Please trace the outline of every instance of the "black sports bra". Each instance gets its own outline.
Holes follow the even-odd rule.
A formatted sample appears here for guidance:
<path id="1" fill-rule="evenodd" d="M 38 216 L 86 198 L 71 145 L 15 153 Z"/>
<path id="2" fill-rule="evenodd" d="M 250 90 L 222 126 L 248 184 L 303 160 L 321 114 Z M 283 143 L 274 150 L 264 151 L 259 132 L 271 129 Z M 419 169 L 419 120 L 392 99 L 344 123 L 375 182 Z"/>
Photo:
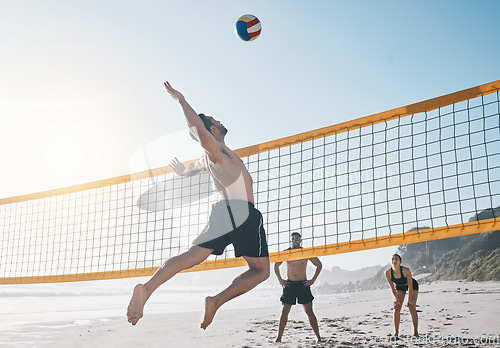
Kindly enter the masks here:
<path id="1" fill-rule="evenodd" d="M 402 285 L 407 285 L 407 279 L 404 275 L 403 273 L 402 266 L 400 266 L 400 268 L 401 278 L 395 278 L 394 276 L 392 266 L 391 269 L 391 279 L 395 284 Z"/>

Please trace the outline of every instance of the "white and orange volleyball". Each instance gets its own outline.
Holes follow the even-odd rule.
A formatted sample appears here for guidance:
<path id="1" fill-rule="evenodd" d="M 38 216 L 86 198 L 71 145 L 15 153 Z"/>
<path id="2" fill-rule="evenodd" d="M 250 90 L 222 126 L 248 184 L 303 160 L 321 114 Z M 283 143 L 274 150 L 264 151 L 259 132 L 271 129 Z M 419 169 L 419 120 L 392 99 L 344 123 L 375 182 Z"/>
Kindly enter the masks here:
<path id="1" fill-rule="evenodd" d="M 261 24 L 258 18 L 249 14 L 247 14 L 240 17 L 236 23 L 236 34 L 244 41 L 252 41 L 259 37 L 261 30 Z"/>

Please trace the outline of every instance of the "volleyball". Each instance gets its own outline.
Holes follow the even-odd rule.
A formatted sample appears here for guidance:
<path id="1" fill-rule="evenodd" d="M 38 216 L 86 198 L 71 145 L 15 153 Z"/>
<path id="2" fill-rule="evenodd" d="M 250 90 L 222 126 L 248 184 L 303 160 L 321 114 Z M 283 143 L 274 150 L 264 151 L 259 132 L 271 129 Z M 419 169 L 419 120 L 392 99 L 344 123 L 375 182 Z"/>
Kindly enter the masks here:
<path id="1" fill-rule="evenodd" d="M 247 14 L 240 17 L 236 23 L 236 32 L 239 37 L 244 41 L 252 41 L 259 37 L 261 30 L 261 24 L 258 18 L 249 14 Z"/>

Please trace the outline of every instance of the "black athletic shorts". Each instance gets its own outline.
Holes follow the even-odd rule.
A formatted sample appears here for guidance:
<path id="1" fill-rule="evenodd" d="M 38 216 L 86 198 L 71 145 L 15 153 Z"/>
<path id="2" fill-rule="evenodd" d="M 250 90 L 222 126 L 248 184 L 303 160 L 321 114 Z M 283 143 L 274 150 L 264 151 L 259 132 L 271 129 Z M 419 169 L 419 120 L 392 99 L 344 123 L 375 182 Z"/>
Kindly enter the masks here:
<path id="1" fill-rule="evenodd" d="M 402 285 L 398 284 L 396 284 L 396 290 L 404 291 L 404 292 L 408 291 L 408 285 L 406 284 Z M 418 282 L 414 279 L 412 277 L 413 289 L 413 290 L 417 291 L 419 290 L 419 286 Z"/>
<path id="2" fill-rule="evenodd" d="M 283 293 L 280 299 L 283 303 L 294 305 L 298 302 L 300 304 L 307 304 L 311 302 L 314 298 L 311 292 L 310 287 L 304 285 L 305 280 L 303 281 L 288 281 L 289 285 L 283 288 Z"/>
<path id="3" fill-rule="evenodd" d="M 193 241 L 193 245 L 197 245 L 209 249 L 213 249 L 212 254 L 217 255 L 221 255 L 228 244 L 233 244 L 236 257 L 244 256 L 255 257 L 266 257 L 269 255 L 262 215 L 255 207 L 253 203 L 241 200 L 223 200 L 216 203 L 212 206 L 212 211 L 208 223 L 197 238 Z"/>

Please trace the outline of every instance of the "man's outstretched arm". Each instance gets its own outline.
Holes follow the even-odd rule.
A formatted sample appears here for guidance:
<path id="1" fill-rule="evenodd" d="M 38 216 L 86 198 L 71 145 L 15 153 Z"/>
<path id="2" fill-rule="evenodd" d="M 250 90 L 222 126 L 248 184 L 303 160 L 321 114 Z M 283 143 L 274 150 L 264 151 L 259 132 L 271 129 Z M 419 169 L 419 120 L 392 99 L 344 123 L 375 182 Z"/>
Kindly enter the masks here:
<path id="1" fill-rule="evenodd" d="M 186 119 L 187 124 L 190 130 L 199 140 L 201 145 L 208 153 L 212 154 L 216 154 L 220 151 L 220 146 L 210 133 L 208 132 L 199 116 L 198 115 L 186 100 L 184 96 L 178 91 L 173 88 L 167 80 L 164 84 L 165 88 L 174 100 L 177 100 L 181 106 Z"/>

